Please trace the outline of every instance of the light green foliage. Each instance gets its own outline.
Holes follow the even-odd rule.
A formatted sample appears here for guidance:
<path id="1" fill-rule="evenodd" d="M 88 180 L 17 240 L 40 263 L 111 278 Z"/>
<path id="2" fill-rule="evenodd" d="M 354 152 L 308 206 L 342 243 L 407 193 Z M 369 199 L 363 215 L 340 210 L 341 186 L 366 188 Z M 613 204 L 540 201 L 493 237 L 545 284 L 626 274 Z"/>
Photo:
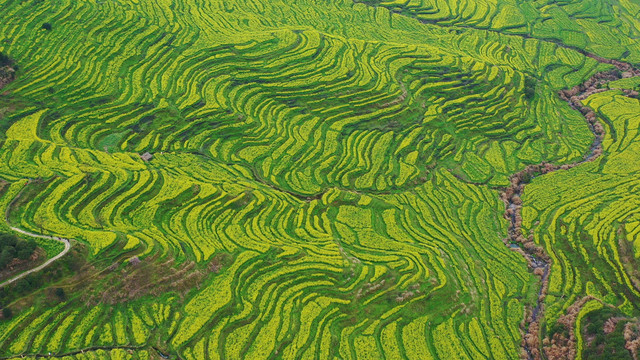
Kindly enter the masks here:
<path id="1" fill-rule="evenodd" d="M 565 171 L 560 171 L 537 178 L 528 186 L 523 201 L 526 205 L 523 214 L 524 226 L 536 234 L 535 240 L 546 247 L 553 260 L 547 304 L 547 318 L 551 321 L 557 319 L 572 302 L 586 295 L 594 296 L 600 301 L 629 313 L 628 304 L 638 304 L 640 294 L 633 283 L 637 273 L 633 266 L 636 255 L 636 234 L 633 229 L 639 219 L 640 194 L 634 190 L 638 183 L 637 173 L 640 169 L 640 139 L 638 131 L 640 124 L 640 101 L 625 97 L 614 90 L 593 95 L 584 102 L 596 110 L 609 125 L 603 142 L 604 155 L 596 160 Z"/>
<path id="2" fill-rule="evenodd" d="M 364 3 L 380 5 L 427 23 L 442 26 L 481 29 L 520 36 L 524 35 L 553 42 L 560 42 L 570 47 L 583 49 L 607 58 L 625 58 L 631 62 L 637 63 L 640 59 L 640 45 L 636 40 L 640 34 L 640 21 L 638 17 L 640 6 L 637 2 L 627 0 L 614 3 L 595 0 L 574 0 L 558 2 L 536 1 L 519 2 L 511 0 L 495 1 L 478 0 L 468 1 L 446 0 L 442 1 L 426 0 L 363 0 Z"/>
<path id="3" fill-rule="evenodd" d="M 122 304 L 87 307 L 78 294 L 52 313 L 37 305 L 0 324 L 0 357 L 48 351 L 61 355 L 96 347 L 109 347 L 73 358 L 148 358 L 157 355 L 152 345 L 185 359 L 286 358 L 518 358 L 524 309 L 535 302 L 536 282 L 523 257 L 504 246 L 507 223 L 497 187 L 507 185 L 509 175 L 534 162 L 568 163 L 582 158 L 593 138 L 582 116 L 556 97 L 557 89 L 578 84 L 603 67 L 577 49 L 586 48 L 611 57 L 637 56 L 635 44 L 623 40 L 607 24 L 564 17 L 557 8 L 511 2 L 438 2 L 434 13 L 411 12 L 434 5 L 425 1 L 383 2 L 377 7 L 345 0 L 331 1 L 66 1 L 7 0 L 0 15 L 0 51 L 7 52 L 21 64 L 21 75 L 6 88 L 17 105 L 6 117 L 0 148 L 0 177 L 10 182 L 0 201 L 11 224 L 29 231 L 73 238 L 90 248 L 89 262 L 121 249 L 143 261 L 194 261 L 205 274 L 203 283 L 183 292 L 144 296 Z M 613 248 L 615 229 L 603 224 L 630 212 L 619 212 L 595 221 L 583 234 L 600 237 L 587 251 L 575 237 L 568 240 L 575 254 L 555 253 L 550 286 L 558 303 L 549 300 L 549 318 L 555 318 L 575 298 L 591 280 L 595 294 L 609 294 L 614 305 L 634 303 L 628 277 L 609 270 L 593 271 L 580 277 L 569 275 L 568 262 L 580 255 L 588 267 L 594 262 L 589 251 L 598 249 L 602 263 L 614 268 L 622 263 Z M 559 173 L 535 181 L 526 192 L 525 227 L 532 229 L 537 218 L 555 234 L 559 191 L 567 192 L 577 211 L 589 211 L 592 199 L 570 191 L 573 182 Z M 639 152 L 629 151 L 600 164 L 586 164 L 571 171 L 584 173 L 582 192 L 597 188 L 595 176 L 609 176 L 613 184 Z M 607 150 L 632 147 L 636 128 L 619 122 L 607 101 L 626 101 L 605 92 L 589 100 L 628 135 L 607 139 Z M 608 50 L 589 36 L 604 29 L 620 45 Z M 623 2 L 619 25 L 635 32 L 630 3 Z M 230 262 L 212 271 L 206 264 L 221 254 L 229 254 Z M 577 214 L 562 221 L 571 227 L 569 234 L 586 222 Z M 554 37 L 538 26 L 540 18 L 550 18 Z M 561 239 L 539 239 L 548 249 Z M 158 279 L 151 276 L 146 289 L 151 294 Z M 44 22 L 52 23 L 52 31 L 40 29 Z M 151 152 L 152 160 L 140 159 L 143 152 Z M 557 31 L 569 47 L 557 43 Z"/>
<path id="4" fill-rule="evenodd" d="M 632 77 L 610 82 L 608 85 L 609 88 L 614 89 L 632 89 L 630 90 L 636 89 L 636 90 L 640 89 L 640 77 L 636 76 L 638 77 Z"/>

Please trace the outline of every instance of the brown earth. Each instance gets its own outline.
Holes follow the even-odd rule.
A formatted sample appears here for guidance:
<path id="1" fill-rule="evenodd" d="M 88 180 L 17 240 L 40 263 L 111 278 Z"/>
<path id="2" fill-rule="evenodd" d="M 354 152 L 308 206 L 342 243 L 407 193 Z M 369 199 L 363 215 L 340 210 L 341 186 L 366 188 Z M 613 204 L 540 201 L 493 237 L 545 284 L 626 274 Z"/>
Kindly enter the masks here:
<path id="1" fill-rule="evenodd" d="M 15 79 L 15 69 L 9 66 L 2 66 L 4 67 L 0 67 L 0 90 Z"/>

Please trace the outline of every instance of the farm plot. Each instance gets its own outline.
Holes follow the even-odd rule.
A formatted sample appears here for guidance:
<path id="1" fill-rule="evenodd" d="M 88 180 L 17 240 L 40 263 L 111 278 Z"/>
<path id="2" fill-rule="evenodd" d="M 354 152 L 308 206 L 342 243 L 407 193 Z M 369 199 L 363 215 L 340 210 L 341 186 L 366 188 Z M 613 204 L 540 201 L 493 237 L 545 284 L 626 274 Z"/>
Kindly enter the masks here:
<path id="1" fill-rule="evenodd" d="M 31 232 L 76 239 L 87 250 L 88 268 L 55 286 L 69 290 L 57 300 L 43 292 L 10 302 L 13 318 L 0 321 L 0 357 L 48 355 L 75 358 L 155 358 L 161 354 L 188 359 L 249 358 L 470 358 L 512 359 L 520 356 L 525 313 L 535 304 L 539 284 L 524 258 L 504 245 L 508 226 L 498 188 L 509 185 L 509 175 L 539 162 L 570 163 L 582 158 L 595 138 L 581 115 L 557 97 L 556 90 L 577 85 L 594 73 L 609 67 L 582 52 L 541 38 L 514 36 L 491 30 L 491 24 L 447 28 L 444 20 L 433 26 L 388 9 L 341 1 L 319 4 L 314 1 L 215 2 L 199 1 L 9 1 L 0 17 L 0 49 L 19 61 L 22 70 L 0 101 L 0 107 L 12 109 L 1 118 L 0 177 L 9 182 L 0 205 L 12 225 Z M 603 237 L 587 250 L 574 238 L 565 254 L 555 249 L 556 240 L 537 239 L 555 255 L 546 317 L 551 325 L 583 292 L 635 315 L 633 278 L 619 271 L 626 263 L 614 249 L 616 230 L 598 223 L 584 231 Z M 525 195 L 525 228 L 533 232 L 536 220 L 555 231 L 550 188 L 534 182 Z M 616 119 L 606 101 L 628 101 L 603 92 L 588 101 L 616 126 L 605 144 L 608 151 L 632 145 L 635 128 Z M 500 22 L 521 20 L 492 17 L 491 4 L 461 3 L 446 16 L 462 13 Z M 585 265 L 603 264 L 602 270 L 576 275 L 565 263 L 583 254 Z M 633 152 L 591 165 L 596 172 L 609 165 L 614 173 Z M 628 218 L 622 231 L 635 235 L 634 219 Z M 508 23 L 494 26 L 519 32 L 527 27 Z M 571 233 L 588 219 L 575 215 L 576 222 Z M 596 309 L 601 302 L 591 301 L 583 309 Z M 632 214 L 618 209 L 611 218 Z M 576 194 L 576 205 L 588 202 Z M 562 187 L 576 183 L 564 178 Z"/>
<path id="2" fill-rule="evenodd" d="M 637 128 L 640 123 L 640 101 L 622 95 L 619 91 L 608 91 L 593 95 L 585 100 L 585 104 L 594 109 L 602 117 L 607 128 L 603 145 L 605 154 L 596 160 L 565 171 L 559 171 L 533 180 L 526 188 L 523 203 L 528 205 L 523 208 L 523 225 L 539 244 L 545 247 L 552 260 L 548 293 L 545 300 L 546 318 L 550 339 L 556 332 L 562 333 L 563 327 L 580 329 L 579 320 L 592 312 L 602 308 L 615 310 L 612 314 L 624 317 L 637 316 L 639 302 L 637 260 L 640 255 L 637 239 L 638 211 L 637 172 L 639 139 Z M 580 309 L 579 316 L 573 318 L 574 324 L 557 325 L 558 320 L 576 309 Z M 583 341 L 577 332 L 578 345 Z"/>

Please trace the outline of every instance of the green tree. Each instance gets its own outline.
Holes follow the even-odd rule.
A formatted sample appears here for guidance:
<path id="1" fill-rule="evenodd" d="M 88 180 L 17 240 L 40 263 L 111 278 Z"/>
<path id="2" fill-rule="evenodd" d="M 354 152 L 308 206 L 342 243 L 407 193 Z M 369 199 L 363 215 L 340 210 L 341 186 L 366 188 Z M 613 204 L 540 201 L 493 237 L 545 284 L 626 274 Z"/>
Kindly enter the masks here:
<path id="1" fill-rule="evenodd" d="M 3 317 L 4 319 L 8 319 L 12 318 L 13 314 L 11 309 L 9 308 L 3 308 L 2 311 Z"/>

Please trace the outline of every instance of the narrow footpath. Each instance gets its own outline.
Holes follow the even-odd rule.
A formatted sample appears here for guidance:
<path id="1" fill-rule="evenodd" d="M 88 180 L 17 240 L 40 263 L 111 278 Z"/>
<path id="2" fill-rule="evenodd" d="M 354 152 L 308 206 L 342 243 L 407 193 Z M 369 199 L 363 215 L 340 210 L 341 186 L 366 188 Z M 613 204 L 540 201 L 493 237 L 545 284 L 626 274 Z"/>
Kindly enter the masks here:
<path id="1" fill-rule="evenodd" d="M 39 266 L 21 273 L 6 281 L 0 284 L 0 289 L 19 280 L 29 275 L 40 271 L 67 254 L 71 247 L 70 239 L 32 233 L 15 227 L 11 226 L 11 229 L 17 232 L 31 237 L 55 240 L 63 243 L 64 247 L 63 251 L 53 257 L 49 259 L 44 263 Z"/>

